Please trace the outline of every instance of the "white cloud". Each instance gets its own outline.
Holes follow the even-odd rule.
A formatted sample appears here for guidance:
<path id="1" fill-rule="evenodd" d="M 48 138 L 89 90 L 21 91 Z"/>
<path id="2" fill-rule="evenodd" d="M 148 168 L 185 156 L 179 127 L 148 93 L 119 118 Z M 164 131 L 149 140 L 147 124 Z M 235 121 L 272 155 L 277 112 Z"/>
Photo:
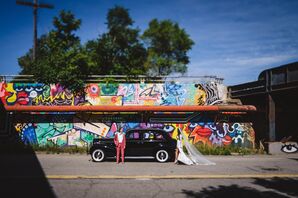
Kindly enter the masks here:
<path id="1" fill-rule="evenodd" d="M 197 61 L 190 64 L 188 71 L 188 75 L 196 75 L 200 76 L 205 75 L 215 75 L 219 77 L 223 77 L 225 80 L 225 84 L 230 85 L 238 84 L 247 82 L 257 80 L 258 76 L 263 70 L 274 67 L 278 66 L 287 62 L 292 62 L 298 59 L 298 54 L 285 54 L 283 55 L 262 56 L 253 58 L 251 57 L 237 57 L 222 59 L 216 59 L 218 58 L 213 59 Z"/>

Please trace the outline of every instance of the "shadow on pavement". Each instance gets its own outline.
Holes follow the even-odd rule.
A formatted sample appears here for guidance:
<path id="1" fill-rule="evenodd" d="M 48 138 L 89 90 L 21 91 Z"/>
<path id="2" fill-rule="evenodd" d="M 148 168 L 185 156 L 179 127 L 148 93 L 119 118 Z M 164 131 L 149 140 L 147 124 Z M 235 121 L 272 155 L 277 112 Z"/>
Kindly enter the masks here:
<path id="1" fill-rule="evenodd" d="M 298 158 L 287 158 L 293 160 L 298 161 Z"/>
<path id="2" fill-rule="evenodd" d="M 5 139 L 0 137 L 0 181 L 1 197 L 56 197 L 51 187 L 39 162 L 39 161 L 31 147 L 23 145 L 20 141 L 16 141 L 16 139 L 12 137 L 6 137 Z"/>
<path id="3" fill-rule="evenodd" d="M 259 191 L 253 188 L 248 187 L 244 187 L 236 185 L 225 186 L 219 185 L 221 186 L 203 188 L 201 191 L 197 192 L 189 190 L 184 190 L 183 188 L 182 193 L 184 194 L 188 197 L 202 197 L 206 198 L 221 197 L 227 197 L 234 198 L 232 197 L 243 198 L 256 198 L 260 197 L 271 198 L 282 198 L 287 197 L 274 192 L 268 191 Z"/>
<path id="4" fill-rule="evenodd" d="M 298 179 L 286 178 L 274 178 L 272 179 L 256 179 L 254 182 L 254 184 L 262 186 L 269 189 L 273 189 L 280 192 L 285 193 L 289 195 L 298 197 Z"/>

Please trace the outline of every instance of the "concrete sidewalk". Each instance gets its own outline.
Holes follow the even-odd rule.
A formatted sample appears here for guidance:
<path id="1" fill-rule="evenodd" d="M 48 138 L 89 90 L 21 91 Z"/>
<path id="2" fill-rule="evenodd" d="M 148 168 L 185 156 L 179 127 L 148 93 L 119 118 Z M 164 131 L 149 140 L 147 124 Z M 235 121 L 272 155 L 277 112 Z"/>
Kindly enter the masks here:
<path id="1" fill-rule="evenodd" d="M 46 178 L 53 179 L 78 179 L 82 178 L 89 179 L 165 179 L 185 179 L 208 178 L 212 179 L 223 178 L 260 178 L 287 177 L 298 178 L 298 154 L 278 155 L 258 155 L 236 156 L 206 156 L 209 160 L 216 163 L 216 165 L 194 165 L 190 166 L 184 165 L 177 165 L 172 162 L 164 163 L 159 163 L 152 160 L 128 160 L 123 164 L 117 164 L 112 160 L 99 163 L 92 162 L 89 155 L 69 154 L 36 154 L 36 159 L 35 166 L 31 166 L 27 161 L 31 160 L 32 156 L 26 155 L 1 155 L 1 171 L 0 178 L 30 178 L 39 177 L 41 174 L 35 171 L 34 167 L 39 164 Z"/>
<path id="2" fill-rule="evenodd" d="M 171 162 L 167 163 L 159 163 L 152 160 L 128 160 L 123 164 L 117 164 L 113 161 L 109 161 L 98 163 L 92 162 L 90 156 L 86 155 L 80 155 L 58 154 L 53 155 L 43 154 L 38 154 L 37 157 L 44 171 L 47 178 L 54 179 L 78 179 L 82 178 L 91 179 L 131 179 L 129 178 L 138 179 L 154 178 L 165 179 L 175 179 L 210 178 L 261 178 L 284 177 L 291 177 L 298 178 L 298 154 L 280 155 L 258 155 L 236 156 L 206 156 L 209 160 L 216 163 L 216 165 L 194 165 L 190 166 L 184 165 L 177 165 Z"/>
<path id="3" fill-rule="evenodd" d="M 254 197 L 282 198 L 287 197 L 293 198 L 298 196 L 297 190 L 298 178 L 298 155 L 282 155 L 278 156 L 262 155 L 236 156 L 207 156 L 208 159 L 216 163 L 216 165 L 208 166 L 196 166 L 176 165 L 173 163 L 159 163 L 154 161 L 134 160 L 127 161 L 125 164 L 117 164 L 113 161 L 108 161 L 101 163 L 93 163 L 89 155 L 51 154 L 47 154 L 15 155 L 8 154 L 4 155 L 0 155 L 0 177 L 1 193 L 10 195 L 6 197 L 64 197 L 68 198 L 119 197 L 160 197 L 164 198 L 185 197 Z"/>

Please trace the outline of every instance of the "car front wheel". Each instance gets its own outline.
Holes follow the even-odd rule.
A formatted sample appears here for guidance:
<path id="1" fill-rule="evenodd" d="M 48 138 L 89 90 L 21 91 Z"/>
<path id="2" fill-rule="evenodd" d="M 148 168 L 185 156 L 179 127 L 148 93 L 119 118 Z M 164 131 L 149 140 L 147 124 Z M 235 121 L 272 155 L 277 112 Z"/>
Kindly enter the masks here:
<path id="1" fill-rule="evenodd" d="M 95 149 L 92 153 L 91 156 L 93 161 L 98 162 L 102 162 L 104 160 L 105 156 L 105 154 L 103 150 L 99 149 Z"/>
<path id="2" fill-rule="evenodd" d="M 167 161 L 169 159 L 169 155 L 167 151 L 165 150 L 160 150 L 158 151 L 157 151 L 156 155 L 156 159 L 157 161 L 162 163 Z"/>

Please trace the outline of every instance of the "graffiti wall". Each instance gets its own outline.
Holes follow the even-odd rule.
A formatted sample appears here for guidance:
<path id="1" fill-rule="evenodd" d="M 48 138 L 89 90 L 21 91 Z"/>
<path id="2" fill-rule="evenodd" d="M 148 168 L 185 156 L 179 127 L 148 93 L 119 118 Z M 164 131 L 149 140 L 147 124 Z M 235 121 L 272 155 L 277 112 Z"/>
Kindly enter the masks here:
<path id="1" fill-rule="evenodd" d="M 284 142 L 268 142 L 268 153 L 271 154 L 294 154 L 298 152 L 298 146 L 297 142 L 294 142 L 286 141 Z"/>
<path id="2" fill-rule="evenodd" d="M 221 103 L 225 98 L 226 89 L 223 85 L 212 82 L 198 84 L 190 83 L 169 82 L 161 83 L 119 83 L 107 84 L 103 83 L 91 84 L 87 84 L 85 90 L 85 94 L 79 95 L 75 95 L 70 91 L 57 84 L 48 85 L 37 83 L 10 83 L 0 82 L 0 97 L 3 103 L 9 105 L 52 105 L 56 106 L 63 105 L 113 105 L 117 106 L 134 105 L 179 105 L 212 105 Z"/>
<path id="3" fill-rule="evenodd" d="M 92 119 L 88 121 L 76 115 L 74 115 L 71 122 L 65 121 L 62 115 L 52 115 L 51 121 L 46 121 L 39 123 L 19 123 L 15 124 L 15 129 L 19 134 L 21 138 L 25 143 L 43 145 L 74 146 L 85 146 L 91 144 L 94 138 L 113 138 L 116 131 L 121 127 L 126 131 L 130 129 L 140 128 L 144 129 L 149 128 L 156 128 L 165 130 L 171 138 L 176 138 L 178 130 L 179 129 L 187 135 L 190 142 L 194 144 L 202 144 L 210 146 L 223 146 L 232 145 L 253 148 L 255 137 L 254 131 L 250 123 L 229 123 L 197 122 L 181 124 L 173 123 L 154 123 L 132 122 L 131 121 L 125 122 L 114 122 L 110 121 L 104 122 L 101 120 Z"/>
<path id="4" fill-rule="evenodd" d="M 188 140 L 194 144 L 203 144 L 211 146 L 216 146 L 235 145 L 249 147 L 254 147 L 254 143 L 255 135 L 250 123 L 243 122 L 215 121 L 206 121 L 202 122 L 198 121 L 179 124 L 172 122 L 165 122 L 154 119 L 154 124 L 136 117 L 130 119 L 131 115 L 120 115 L 118 121 L 113 115 L 96 116 L 81 115 L 77 113 L 50 113 L 42 115 L 36 114 L 16 114 L 14 128 L 24 142 L 28 144 L 67 146 L 85 146 L 91 144 L 94 138 L 112 138 L 117 130 L 121 127 L 126 131 L 130 129 L 139 128 L 156 128 L 163 129 L 173 138 L 176 138 L 178 129 L 182 131 L 188 136 Z M 213 82 L 201 83 L 184 83 L 176 82 L 154 83 L 122 83 L 104 84 L 106 83 L 87 84 L 85 90 L 85 94 L 77 95 L 57 84 L 48 85 L 37 83 L 10 83 L 0 82 L 0 97 L 3 104 L 10 105 L 45 105 L 50 106 L 73 105 L 102 105 L 106 106 L 149 105 L 173 105 L 177 106 L 186 105 L 212 105 L 222 103 L 225 99 L 226 95 L 225 86 Z"/>

